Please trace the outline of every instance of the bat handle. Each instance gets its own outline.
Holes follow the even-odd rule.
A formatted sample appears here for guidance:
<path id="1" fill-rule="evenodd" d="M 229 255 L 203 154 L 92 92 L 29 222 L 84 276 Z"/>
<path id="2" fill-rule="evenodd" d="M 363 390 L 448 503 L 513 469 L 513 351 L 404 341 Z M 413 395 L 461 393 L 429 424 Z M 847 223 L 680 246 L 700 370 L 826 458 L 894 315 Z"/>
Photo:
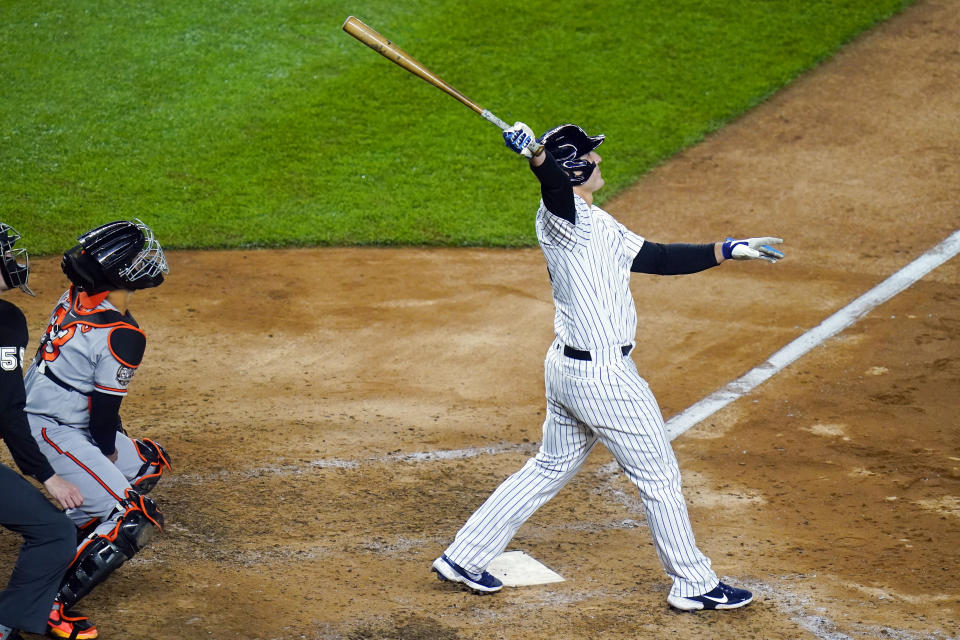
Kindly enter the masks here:
<path id="1" fill-rule="evenodd" d="M 488 110 L 484 108 L 480 113 L 481 116 L 498 127 L 502 130 L 509 129 L 510 125 L 500 119 Z"/>
<path id="2" fill-rule="evenodd" d="M 504 131 L 510 127 L 507 123 L 503 121 L 486 109 L 483 109 L 480 113 L 481 116 L 495 125 Z M 539 153 L 543 146 L 534 137 L 527 146 L 528 149 L 535 154 Z"/>

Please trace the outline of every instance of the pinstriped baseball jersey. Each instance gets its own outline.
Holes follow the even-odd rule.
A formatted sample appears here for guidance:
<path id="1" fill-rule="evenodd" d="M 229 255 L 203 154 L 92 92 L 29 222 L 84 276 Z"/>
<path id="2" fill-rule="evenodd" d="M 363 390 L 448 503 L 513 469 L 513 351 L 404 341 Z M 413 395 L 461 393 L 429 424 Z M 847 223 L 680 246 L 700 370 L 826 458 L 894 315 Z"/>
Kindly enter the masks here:
<path id="1" fill-rule="evenodd" d="M 95 391 L 110 395 L 125 396 L 139 361 L 135 363 L 124 361 L 111 347 L 111 334 L 118 330 L 139 330 L 130 315 L 121 316 L 116 308 L 105 299 L 105 294 L 91 296 L 71 290 L 64 293 L 53 310 L 36 359 L 27 372 L 24 383 L 27 391 L 26 412 L 48 416 L 60 423 L 77 427 L 86 427 L 89 421 L 89 394 Z M 68 390 L 47 377 L 42 371 L 46 368 L 74 391 Z M 112 317 L 105 319 L 97 314 L 103 311 L 113 311 Z"/>
<path id="2" fill-rule="evenodd" d="M 559 189 L 548 171 L 537 173 L 544 187 L 545 196 L 536 215 L 536 232 L 548 266 L 555 305 L 555 339 L 548 350 L 544 366 L 546 410 L 541 448 L 522 468 L 504 481 L 459 530 L 444 556 L 470 574 L 481 574 L 495 557 L 502 553 L 521 525 L 575 476 L 598 441 L 605 445 L 640 493 L 659 560 L 672 581 L 671 597 L 693 597 L 710 591 L 720 583 L 708 558 L 697 549 L 681 487 L 678 464 L 667 437 L 660 409 L 646 381 L 640 376 L 625 347 L 633 344 L 637 322 L 636 308 L 629 285 L 631 267 L 645 240 L 575 193 L 568 186 Z M 553 189 L 550 200 L 565 211 L 558 213 L 547 208 L 547 189 Z"/>
<path id="3" fill-rule="evenodd" d="M 632 344 L 636 333 L 637 315 L 629 285 L 631 264 L 644 242 L 643 238 L 627 229 L 606 212 L 575 195 L 576 226 L 550 213 L 542 202 L 536 218 L 537 237 L 546 259 L 551 279 L 555 308 L 554 330 L 562 343 L 583 350 L 588 350 Z"/>

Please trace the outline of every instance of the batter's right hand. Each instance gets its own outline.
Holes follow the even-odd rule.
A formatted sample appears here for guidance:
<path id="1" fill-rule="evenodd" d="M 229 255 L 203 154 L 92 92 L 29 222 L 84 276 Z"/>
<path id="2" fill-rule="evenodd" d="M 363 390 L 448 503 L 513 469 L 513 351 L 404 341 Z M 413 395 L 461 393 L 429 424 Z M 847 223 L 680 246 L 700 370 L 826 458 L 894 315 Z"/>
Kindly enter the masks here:
<path id="1" fill-rule="evenodd" d="M 43 483 L 45 487 L 52 497 L 65 509 L 77 508 L 83 504 L 83 497 L 79 489 L 73 484 L 54 474 Z"/>
<path id="2" fill-rule="evenodd" d="M 511 150 L 528 158 L 530 158 L 539 153 L 542 146 L 537 143 L 533 132 L 529 126 L 521 122 L 517 122 L 515 125 L 503 131 L 503 136 L 506 144 Z"/>
<path id="3" fill-rule="evenodd" d="M 721 251 L 724 259 L 744 260 L 763 259 L 773 263 L 785 257 L 783 253 L 776 249 L 771 245 L 783 243 L 783 239 L 772 237 L 760 237 L 741 240 L 729 238 L 722 244 Z"/>

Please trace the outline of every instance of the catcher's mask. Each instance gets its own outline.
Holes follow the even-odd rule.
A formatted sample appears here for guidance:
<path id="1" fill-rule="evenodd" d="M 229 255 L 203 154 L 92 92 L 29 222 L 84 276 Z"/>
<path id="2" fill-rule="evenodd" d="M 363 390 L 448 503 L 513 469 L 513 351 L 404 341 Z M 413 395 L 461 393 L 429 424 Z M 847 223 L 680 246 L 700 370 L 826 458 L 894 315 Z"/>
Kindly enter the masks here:
<path id="1" fill-rule="evenodd" d="M 580 185 L 587 181 L 596 167 L 595 163 L 582 158 L 596 149 L 604 140 L 605 135 L 590 136 L 579 126 L 572 124 L 565 124 L 547 131 L 539 140 L 556 160 L 558 164 L 566 173 L 571 184 Z"/>
<path id="2" fill-rule="evenodd" d="M 4 223 L 0 222 L 0 273 L 9 288 L 17 287 L 29 295 L 35 295 L 28 286 L 29 272 L 29 259 L 27 250 L 23 248 L 13 249 L 14 244 L 22 237 L 15 229 Z"/>
<path id="3" fill-rule="evenodd" d="M 96 228 L 78 237 L 79 244 L 65 252 L 61 264 L 62 270 L 77 288 L 87 293 L 94 293 L 119 289 L 136 290 L 160 286 L 169 270 L 162 248 L 147 225 L 138 219 L 130 221 L 114 221 Z"/>

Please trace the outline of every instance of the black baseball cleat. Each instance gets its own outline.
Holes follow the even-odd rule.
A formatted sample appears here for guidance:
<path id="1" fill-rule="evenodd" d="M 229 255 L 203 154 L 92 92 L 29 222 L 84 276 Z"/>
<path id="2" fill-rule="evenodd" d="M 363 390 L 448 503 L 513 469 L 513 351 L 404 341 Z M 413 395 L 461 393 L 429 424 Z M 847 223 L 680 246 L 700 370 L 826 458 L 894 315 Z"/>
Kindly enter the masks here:
<path id="1" fill-rule="evenodd" d="M 436 573 L 440 580 L 461 583 L 469 589 L 479 594 L 487 594 L 499 591 L 502 587 L 502 582 L 487 571 L 477 574 L 472 574 L 450 560 L 445 554 L 435 560 L 431 570 Z"/>
<path id="2" fill-rule="evenodd" d="M 714 589 L 702 595 L 690 597 L 668 596 L 668 602 L 672 607 L 685 611 L 710 610 L 722 610 L 739 608 L 748 605 L 752 600 L 752 593 L 746 590 L 733 587 L 721 582 Z"/>

